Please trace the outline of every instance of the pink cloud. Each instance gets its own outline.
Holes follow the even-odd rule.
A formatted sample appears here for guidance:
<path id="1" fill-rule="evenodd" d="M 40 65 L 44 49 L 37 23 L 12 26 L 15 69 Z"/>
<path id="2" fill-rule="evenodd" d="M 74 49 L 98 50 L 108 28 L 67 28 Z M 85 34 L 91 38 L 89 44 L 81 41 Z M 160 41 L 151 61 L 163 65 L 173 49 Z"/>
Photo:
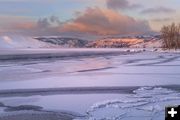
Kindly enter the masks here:
<path id="1" fill-rule="evenodd" d="M 66 31 L 77 32 L 85 32 L 95 34 L 107 35 L 108 34 L 123 34 L 140 33 L 151 30 L 150 29 L 148 22 L 144 21 L 136 20 L 133 18 L 111 10 L 107 9 L 101 9 L 96 7 L 94 8 L 89 8 L 84 12 L 80 15 L 78 16 L 72 21 L 65 24 L 64 23 L 64 27 L 60 30 Z"/>

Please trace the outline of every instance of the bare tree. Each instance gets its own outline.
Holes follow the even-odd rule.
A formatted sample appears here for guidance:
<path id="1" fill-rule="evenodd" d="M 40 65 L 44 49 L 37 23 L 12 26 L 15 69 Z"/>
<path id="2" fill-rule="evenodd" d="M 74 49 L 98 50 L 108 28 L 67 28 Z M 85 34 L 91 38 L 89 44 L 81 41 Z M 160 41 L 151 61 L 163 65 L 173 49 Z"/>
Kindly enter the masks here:
<path id="1" fill-rule="evenodd" d="M 161 30 L 163 42 L 163 47 L 165 48 L 172 49 L 176 49 L 180 48 L 180 24 L 178 25 L 175 24 L 175 23 L 171 23 L 173 24 L 167 26 L 163 26 Z"/>

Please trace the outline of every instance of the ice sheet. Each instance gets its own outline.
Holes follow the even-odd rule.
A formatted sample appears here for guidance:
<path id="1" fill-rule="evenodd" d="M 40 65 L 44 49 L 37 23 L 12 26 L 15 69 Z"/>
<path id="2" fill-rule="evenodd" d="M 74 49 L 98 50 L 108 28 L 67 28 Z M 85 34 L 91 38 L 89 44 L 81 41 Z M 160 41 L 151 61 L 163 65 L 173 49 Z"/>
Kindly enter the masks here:
<path id="1" fill-rule="evenodd" d="M 140 53 L 132 54 L 110 55 L 96 56 L 74 57 L 62 59 L 56 58 L 50 59 L 22 60 L 0 62 L 0 91 L 5 90 L 20 90 L 24 89 L 35 90 L 40 88 L 44 89 L 53 88 L 69 88 L 74 87 L 78 88 L 83 87 L 85 88 L 92 87 L 92 92 L 93 88 L 103 87 L 118 87 L 133 86 L 140 87 L 131 93 L 121 94 L 123 93 L 110 93 L 112 94 L 105 93 L 97 94 L 96 91 L 89 93 L 77 94 L 49 95 L 41 96 L 41 93 L 37 96 L 33 95 L 27 97 L 23 96 L 19 97 L 15 96 L 14 97 L 0 98 L 0 102 L 13 106 L 24 105 L 32 105 L 41 106 L 45 109 L 52 110 L 63 110 L 72 111 L 85 114 L 87 116 L 82 120 L 100 120 L 104 119 L 115 120 L 155 120 L 164 120 L 164 110 L 165 106 L 170 105 L 180 104 L 180 95 L 177 87 L 180 83 L 180 55 L 177 53 L 151 52 L 142 52 Z M 176 88 L 171 87 L 172 89 L 163 86 L 168 86 L 173 85 L 177 85 Z"/>
<path id="2" fill-rule="evenodd" d="M 0 85 L 0 89 L 9 89 L 32 88 L 43 88 L 66 87 L 70 87 L 109 86 L 143 86 L 166 85 L 180 85 L 180 67 L 179 54 L 159 53 L 146 52 L 142 53 L 128 55 L 110 56 L 95 56 L 85 57 L 66 59 L 57 59 L 37 60 L 9 62 L 0 62 L 0 79 L 1 83 Z"/>

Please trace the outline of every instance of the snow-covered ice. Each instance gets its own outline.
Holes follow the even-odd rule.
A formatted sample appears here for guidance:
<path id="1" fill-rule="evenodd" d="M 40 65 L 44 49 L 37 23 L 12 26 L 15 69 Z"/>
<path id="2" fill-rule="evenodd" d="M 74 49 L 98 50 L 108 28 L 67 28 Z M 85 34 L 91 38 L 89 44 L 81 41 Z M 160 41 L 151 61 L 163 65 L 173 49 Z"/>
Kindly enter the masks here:
<path id="1" fill-rule="evenodd" d="M 85 115 L 85 117 L 76 119 L 91 120 L 136 120 L 164 120 L 164 112 L 165 106 L 180 104 L 180 95 L 179 91 L 180 81 L 180 56 L 178 53 L 170 52 L 150 52 L 146 52 L 122 54 L 117 55 L 111 54 L 96 55 L 69 57 L 44 59 L 12 60 L 0 61 L 0 102 L 8 106 L 31 105 L 40 106 L 47 110 L 64 110 L 79 113 Z M 63 88 L 69 92 L 62 93 L 54 92 L 56 88 Z M 49 93 L 47 94 L 43 92 L 50 88 L 54 93 L 52 95 Z M 26 92 L 22 93 L 22 91 L 26 91 L 28 89 L 28 93 L 35 92 L 35 95 L 32 94 L 25 97 Z M 7 96 L 7 94 L 9 89 L 15 92 Z M 78 91 L 75 93 L 70 92 L 71 88 Z M 62 51 L 67 54 L 70 51 Z M 38 94 L 39 89 L 43 90 Z M 2 111 L 3 107 L 0 107 L 0 111 Z M 109 92 L 107 88 L 111 88 Z M 87 90 L 83 93 L 81 92 Z"/>
<path id="2" fill-rule="evenodd" d="M 163 88 L 157 87 L 142 87 L 136 90 L 135 90 L 133 95 L 128 95 L 124 98 L 122 98 L 115 100 L 111 100 L 98 103 L 97 103 L 92 106 L 91 107 L 88 112 L 89 118 L 87 119 L 98 120 L 106 119 L 109 120 L 134 120 L 138 119 L 149 120 L 163 120 L 165 116 L 165 107 L 169 106 L 174 105 L 174 106 L 180 104 L 180 93 L 178 92 Z"/>

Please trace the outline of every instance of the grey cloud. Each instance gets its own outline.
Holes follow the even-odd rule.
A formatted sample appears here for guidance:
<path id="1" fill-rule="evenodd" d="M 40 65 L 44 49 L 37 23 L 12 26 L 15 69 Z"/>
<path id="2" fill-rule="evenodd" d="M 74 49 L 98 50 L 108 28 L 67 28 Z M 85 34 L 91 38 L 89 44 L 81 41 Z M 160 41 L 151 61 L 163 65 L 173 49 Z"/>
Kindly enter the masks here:
<path id="1" fill-rule="evenodd" d="M 157 7 L 145 9 L 142 11 L 140 12 L 143 14 L 151 14 L 164 13 L 173 13 L 177 11 L 175 10 L 170 8 L 164 7 L 160 6 L 162 7 Z"/>
<path id="2" fill-rule="evenodd" d="M 50 17 L 44 18 L 40 18 L 36 23 L 35 21 L 30 23 L 25 23 L 27 22 L 23 23 L 23 22 L 18 24 L 14 26 L 11 26 L 14 28 L 8 28 L 11 29 L 11 31 L 22 34 L 31 35 L 58 35 L 59 33 L 58 29 L 60 29 L 58 28 L 62 26 L 58 23 L 61 21 L 57 18 L 59 17 L 52 16 Z M 27 26 L 29 27 L 26 27 Z"/>
<path id="3" fill-rule="evenodd" d="M 50 19 L 50 22 L 55 23 L 61 25 L 59 24 L 63 24 L 62 23 L 57 16 L 52 16 L 48 19 Z"/>
<path id="4" fill-rule="evenodd" d="M 131 4 L 126 0 L 106 0 L 107 7 L 110 9 L 124 9 L 122 10 L 129 9 L 135 9 L 143 7 L 139 4 Z"/>
<path id="5" fill-rule="evenodd" d="M 61 25 L 62 23 L 57 16 L 51 16 L 47 18 L 40 18 L 37 23 L 38 27 L 42 28 L 46 28 L 54 25 Z"/>
<path id="6" fill-rule="evenodd" d="M 42 18 L 44 19 L 39 19 L 37 23 L 37 27 L 40 28 L 40 29 L 49 27 L 51 24 L 49 22 L 48 18 Z"/>
<path id="7" fill-rule="evenodd" d="M 170 18 L 154 18 L 156 19 L 152 19 L 152 21 L 157 22 L 163 22 L 172 21 L 174 19 Z"/>
<path id="8" fill-rule="evenodd" d="M 29 30 L 34 34 L 47 35 L 57 35 L 59 33 L 58 28 L 61 27 L 61 23 L 58 17 L 54 16 L 49 16 L 51 17 L 43 18 L 39 19 L 36 24 L 35 28 L 33 30 Z"/>

